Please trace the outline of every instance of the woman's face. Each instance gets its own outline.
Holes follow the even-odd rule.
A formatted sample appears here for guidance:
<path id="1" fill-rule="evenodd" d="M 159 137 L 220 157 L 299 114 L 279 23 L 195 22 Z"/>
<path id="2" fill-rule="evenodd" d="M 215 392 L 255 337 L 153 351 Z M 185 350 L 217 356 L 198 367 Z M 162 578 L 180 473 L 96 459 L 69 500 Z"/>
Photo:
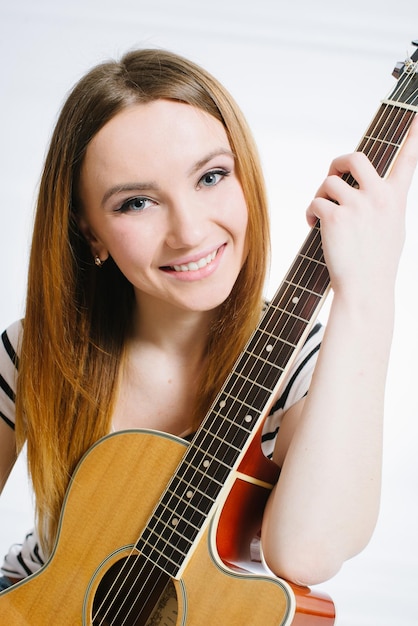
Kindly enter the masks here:
<path id="1" fill-rule="evenodd" d="M 93 254 L 104 260 L 110 255 L 133 286 L 139 303 L 160 307 L 164 304 L 192 311 L 209 311 L 220 305 L 230 293 L 245 259 L 246 251 L 247 207 L 235 169 L 235 161 L 223 125 L 210 115 L 187 104 L 166 100 L 158 100 L 148 104 L 133 105 L 119 113 L 100 130 L 88 146 L 81 172 L 79 191 L 83 207 L 79 225 L 90 244 Z"/>

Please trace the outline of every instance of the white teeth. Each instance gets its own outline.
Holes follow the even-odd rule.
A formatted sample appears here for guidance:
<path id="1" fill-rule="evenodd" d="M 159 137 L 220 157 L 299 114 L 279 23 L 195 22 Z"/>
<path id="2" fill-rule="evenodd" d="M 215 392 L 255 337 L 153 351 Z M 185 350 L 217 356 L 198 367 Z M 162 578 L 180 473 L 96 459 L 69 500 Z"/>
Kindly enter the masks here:
<path id="1" fill-rule="evenodd" d="M 174 265 L 173 268 L 175 271 L 180 272 L 195 271 L 204 267 L 213 261 L 217 253 L 217 249 L 214 252 L 196 262 L 192 262 L 187 264 L 178 265 Z"/>

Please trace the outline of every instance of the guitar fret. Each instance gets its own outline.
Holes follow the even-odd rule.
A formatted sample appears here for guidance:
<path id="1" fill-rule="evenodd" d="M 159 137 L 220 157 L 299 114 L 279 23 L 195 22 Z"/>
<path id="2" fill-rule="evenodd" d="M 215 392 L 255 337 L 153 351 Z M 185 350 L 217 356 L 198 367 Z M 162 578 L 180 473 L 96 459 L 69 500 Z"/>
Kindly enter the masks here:
<path id="1" fill-rule="evenodd" d="M 271 306 L 275 309 L 282 307 L 283 309 L 283 304 L 293 304 L 294 294 L 297 293 L 299 299 L 313 295 L 319 298 L 323 295 L 323 285 L 320 286 L 319 291 L 305 285 L 301 285 L 299 281 L 295 282 L 294 278 L 297 273 L 296 268 L 293 273 L 289 273 L 283 281 L 279 299 L 277 303 L 274 299 Z M 319 266 L 316 264 L 320 271 L 320 278 L 326 277 L 328 273 L 326 266 Z M 282 297 L 286 301 L 282 302 Z M 287 299 L 285 295 L 287 291 Z"/>
<path id="2" fill-rule="evenodd" d="M 239 443 L 245 440 L 248 435 L 252 430 L 252 426 L 257 417 L 250 413 L 255 413 L 254 407 L 250 406 L 246 406 L 241 402 L 237 403 L 236 399 L 231 397 L 232 402 L 229 410 L 232 414 L 232 418 L 226 413 L 219 412 L 215 410 L 211 413 L 213 418 L 210 429 L 202 428 L 200 435 L 196 439 L 197 446 L 206 438 L 211 438 L 216 433 L 219 438 L 223 440 L 228 439 L 231 443 L 234 442 L 234 446 L 240 447 Z M 236 413 L 234 413 L 235 404 L 238 404 Z"/>
<path id="3" fill-rule="evenodd" d="M 180 479 L 187 483 L 193 488 L 199 488 L 211 498 L 216 498 L 219 492 L 218 490 L 223 486 L 223 482 L 217 480 L 213 477 L 208 475 L 206 471 L 196 467 L 195 465 L 187 462 L 184 462 L 178 470 Z"/>
<path id="4" fill-rule="evenodd" d="M 197 467 L 195 463 L 184 461 L 184 469 L 189 471 L 193 472 L 198 480 L 197 484 L 207 484 L 206 490 L 210 491 L 211 487 L 215 488 L 220 487 L 224 484 L 226 473 L 218 477 L 219 469 L 225 469 L 218 466 L 214 467 L 215 471 L 213 474 L 213 468 L 211 468 L 211 474 L 208 474 L 207 469 L 202 469 L 201 467 Z M 181 476 L 185 477 L 187 475 L 187 471 Z M 192 477 L 192 472 L 188 474 Z M 203 462 L 206 462 L 206 459 L 203 459 Z"/>
<path id="5" fill-rule="evenodd" d="M 311 258 L 313 257 L 306 254 L 300 253 L 298 257 L 303 258 L 311 262 L 315 262 L 315 264 L 325 266 L 326 268 L 326 264 L 322 256 L 322 250 L 321 252 L 318 248 L 318 254 L 320 251 L 321 257 L 321 259 Z"/>
<path id="6" fill-rule="evenodd" d="M 209 431 L 205 431 L 203 438 L 195 443 L 196 449 L 205 452 L 214 459 L 226 466 L 231 470 L 232 469 L 247 438 L 250 431 L 251 430 L 240 425 L 237 426 L 233 420 L 220 416 L 219 427 L 226 426 L 217 430 L 216 425 Z"/>
<path id="7" fill-rule="evenodd" d="M 277 341 L 277 335 L 272 331 L 270 332 L 265 329 L 261 330 L 259 332 L 269 340 L 272 340 Z M 279 341 L 285 345 L 294 349 L 297 347 L 292 343 L 291 343 L 286 339 L 280 338 Z M 288 313 L 284 310 L 279 308 L 275 309 L 281 313 L 287 314 Z M 278 367 L 283 371 L 283 368 L 282 368 L 274 363 L 272 363 L 272 365 Z M 293 316 L 299 319 L 302 319 L 298 316 Z M 270 344 L 266 344 L 267 347 Z"/>
<path id="8" fill-rule="evenodd" d="M 376 169 L 380 170 L 381 174 L 385 172 L 388 166 L 394 151 L 393 145 L 388 145 L 387 143 L 374 141 L 373 146 L 367 150 L 367 155 L 372 163 L 376 166 Z"/>
<path id="9" fill-rule="evenodd" d="M 287 281 L 283 281 L 280 292 L 279 304 L 273 302 L 271 306 L 272 308 L 270 314 L 263 319 L 260 332 L 266 332 L 279 337 L 281 341 L 290 342 L 288 337 L 283 337 L 283 333 L 280 330 L 280 323 L 284 320 L 287 313 L 292 313 L 301 319 L 310 320 L 317 306 L 320 299 L 317 295 L 298 286 L 296 287 Z"/>
<path id="10" fill-rule="evenodd" d="M 239 401 L 239 403 L 246 410 L 254 410 L 254 402 L 250 402 L 246 399 L 243 399 Z M 228 394 L 224 392 L 224 396 L 234 401 L 237 401 L 236 396 Z M 247 436 L 251 429 L 247 429 L 242 426 L 240 426 L 241 429 L 246 431 Z M 223 416 L 224 419 L 230 419 L 230 422 L 233 423 L 235 422 L 226 416 Z M 217 412 L 216 415 L 218 415 L 222 417 L 221 413 Z"/>
<path id="11" fill-rule="evenodd" d="M 248 434 L 249 430 L 235 414 L 233 409 L 235 408 L 242 413 L 246 413 L 247 410 L 251 410 L 254 408 L 252 403 L 248 399 L 248 394 L 245 393 L 249 387 L 247 382 L 246 386 L 241 385 L 239 389 L 239 400 L 237 399 L 237 395 L 234 391 L 234 387 L 239 381 L 237 375 L 234 375 L 233 379 L 228 381 L 228 386 L 223 389 L 221 402 L 226 405 L 218 408 L 214 408 L 212 412 L 212 416 L 215 416 L 222 421 L 227 420 L 231 426 L 233 425 L 241 429 L 244 433 Z M 209 432 L 213 432 L 215 428 L 211 427 Z"/>
<path id="12" fill-rule="evenodd" d="M 169 576 L 175 577 L 179 571 L 182 561 L 188 555 L 184 555 L 181 559 L 180 553 L 178 556 L 178 560 L 177 561 L 169 557 L 164 549 L 159 551 L 155 549 L 156 550 L 142 551 L 143 556 L 160 569 L 166 572 Z M 138 550 L 140 550 L 139 546 L 136 546 Z"/>
<path id="13" fill-rule="evenodd" d="M 199 531 L 199 526 L 195 526 L 188 521 L 180 527 L 181 522 L 186 521 L 177 514 L 167 511 L 170 515 L 167 520 L 157 520 L 153 527 L 150 527 L 144 537 L 144 545 L 141 547 L 143 552 L 149 551 L 151 553 L 155 551 L 169 557 L 174 562 L 181 563 L 182 558 L 186 555 Z M 168 549 L 164 549 L 166 545 Z"/>
<path id="14" fill-rule="evenodd" d="M 245 352 L 246 354 L 251 356 L 255 361 L 259 358 L 257 353 L 262 352 L 271 351 L 269 347 L 274 342 L 283 344 L 295 348 L 295 344 L 287 336 L 284 341 L 281 337 L 281 331 L 284 325 L 291 319 L 295 320 L 295 316 L 292 318 L 277 309 L 275 311 L 276 315 L 268 319 L 264 320 L 263 328 L 259 330 L 257 334 L 251 339 Z M 283 370 L 283 366 L 277 363 L 272 363 Z"/>
<path id="15" fill-rule="evenodd" d="M 291 346 L 297 346 L 298 343 L 307 325 L 307 321 L 303 319 L 300 319 L 296 316 L 287 315 L 280 318 L 278 326 L 281 327 L 279 331 L 276 330 L 277 334 L 281 336 L 286 336 L 287 338 L 286 344 L 281 344 L 288 347 L 287 354 L 284 351 L 285 357 L 289 356 Z M 287 357 L 281 363 L 282 370 L 287 365 Z"/>
<path id="16" fill-rule="evenodd" d="M 283 314 L 283 317 L 278 319 L 284 319 L 284 316 L 301 321 L 305 324 L 308 324 L 310 320 L 303 316 L 295 313 L 293 312 L 286 311 L 286 310 L 280 307 L 275 307 L 277 312 Z M 280 341 L 289 345 L 293 347 L 294 349 L 294 344 L 290 343 L 288 340 L 280 338 Z M 274 333 L 270 332 L 264 331 L 265 332 L 273 337 L 275 337 Z"/>
<path id="17" fill-rule="evenodd" d="M 212 445 L 217 445 L 217 450 L 215 450 L 215 454 L 214 458 L 220 458 L 222 448 L 227 447 L 228 451 L 236 453 L 241 451 L 240 446 L 234 445 L 231 441 L 227 441 L 223 438 L 216 432 L 212 432 L 207 434 L 210 439 L 209 450 Z M 229 467 L 232 468 L 235 461 L 235 457 L 232 462 L 228 463 Z M 233 421 L 232 423 L 235 425 Z"/>
<path id="18" fill-rule="evenodd" d="M 176 500 L 179 506 L 181 502 L 188 508 L 200 513 L 205 512 L 207 513 L 214 504 L 215 500 L 211 498 L 207 498 L 205 494 L 197 489 L 190 485 L 187 485 L 187 490 L 186 495 L 179 495 L 177 492 L 167 488 L 167 494 L 169 494 L 171 501 Z M 193 498 L 196 494 L 201 498 L 198 503 L 194 503 Z M 204 496 L 204 504 L 202 501 L 202 497 L 200 496 Z M 181 482 L 176 486 L 180 487 Z"/>
<path id="19" fill-rule="evenodd" d="M 289 318 L 297 319 L 305 324 L 309 324 L 309 319 L 307 319 L 301 316 L 296 314 L 293 312 L 286 311 L 279 307 L 275 307 L 277 311 L 282 312 Z M 319 295 L 313 292 L 309 292 L 309 293 L 316 296 Z M 288 284 L 293 286 L 293 283 L 286 281 Z M 308 292 L 308 290 L 304 290 L 306 291 Z"/>
<path id="20" fill-rule="evenodd" d="M 383 176 L 387 171 L 393 159 L 394 155 L 401 144 L 405 136 L 414 115 L 413 111 L 400 107 L 385 103 L 380 108 L 359 146 L 358 150 L 364 152 L 369 158 L 380 175 Z"/>
<path id="21" fill-rule="evenodd" d="M 263 391 L 271 393 L 274 388 L 276 379 L 274 369 L 278 370 L 281 373 L 283 369 L 268 361 L 259 357 L 258 360 L 258 365 L 263 364 L 266 368 L 266 373 L 270 373 L 275 383 L 265 385 L 269 379 L 265 380 L 265 384 L 257 383 L 254 386 L 254 381 L 251 380 L 251 378 L 240 373 L 236 373 L 237 381 L 245 381 L 249 386 L 252 391 L 256 390 L 257 388 Z"/>
<path id="22" fill-rule="evenodd" d="M 399 147 L 407 125 L 408 117 L 404 111 L 399 111 L 392 108 L 389 114 L 387 114 L 388 107 L 381 107 L 371 125 L 367 131 L 360 145 L 364 145 L 370 142 L 380 142 L 384 141 L 389 142 L 397 147 Z"/>
<path id="23" fill-rule="evenodd" d="M 240 447 L 233 446 L 220 439 L 217 435 L 211 433 L 210 439 L 208 436 L 209 443 L 206 448 L 202 448 L 195 444 L 194 449 L 203 454 L 206 458 L 208 457 L 230 470 L 233 466 L 236 457 L 233 458 L 231 462 L 227 462 L 226 460 L 222 458 L 222 449 L 225 448 L 224 452 L 229 453 L 235 454 L 240 451 Z M 222 445 L 219 445 L 218 441 L 222 441 Z M 211 451 L 214 446 L 215 450 Z"/>
<path id="24" fill-rule="evenodd" d="M 159 518 L 150 530 L 157 536 L 161 536 L 163 540 L 169 542 L 173 547 L 181 552 L 180 543 L 192 543 L 202 524 L 206 516 L 203 512 L 194 510 L 190 507 L 183 507 L 183 511 L 175 507 L 173 508 L 166 507 L 162 510 Z M 189 518 L 184 517 L 186 508 Z M 165 537 L 163 533 L 167 530 Z"/>
<path id="25" fill-rule="evenodd" d="M 317 265 L 324 265 L 324 261 L 322 247 L 321 242 L 320 231 L 312 231 L 311 236 L 306 239 L 304 244 L 298 254 L 293 265 L 294 266 L 298 265 L 302 260 L 307 261 L 310 266 L 314 267 Z"/>
<path id="26" fill-rule="evenodd" d="M 202 504 L 199 508 L 208 512 L 215 501 L 215 498 L 208 496 L 208 494 L 197 486 L 189 482 L 191 481 L 185 481 L 184 478 L 176 477 L 178 479 L 177 484 L 175 488 L 181 490 L 188 502 L 190 502 L 193 507 L 193 499 L 199 497 Z M 168 493 L 171 491 L 168 487 L 167 491 Z"/>
<path id="27" fill-rule="evenodd" d="M 304 257 L 308 258 L 312 263 L 319 262 L 323 262 L 324 260 L 322 247 L 321 232 L 319 226 L 314 226 L 302 246 L 297 257 L 295 258 L 294 267 L 298 262 L 299 258 Z"/>
<path id="28" fill-rule="evenodd" d="M 328 277 L 328 271 L 325 265 L 315 263 L 315 264 L 303 257 L 302 257 L 299 264 L 294 268 L 294 273 L 287 276 L 285 282 L 287 282 L 295 287 L 300 287 L 301 283 L 304 282 L 304 290 L 320 297 L 323 293 L 323 289 L 324 277 Z"/>
<path id="29" fill-rule="evenodd" d="M 410 104 L 402 102 L 386 99 L 385 99 L 381 101 L 383 104 L 393 106 L 399 109 L 401 109 L 409 111 L 413 113 L 417 113 L 417 106 L 415 105 Z"/>
<path id="30" fill-rule="evenodd" d="M 157 536 L 157 539 L 152 532 L 148 533 L 148 539 L 145 539 L 146 529 L 135 547 L 140 553 L 157 566 L 173 576 L 176 574 L 187 553 L 187 550 L 184 554 L 179 550 L 178 550 L 161 537 Z M 166 549 L 170 547 L 170 552 Z"/>
<path id="31" fill-rule="evenodd" d="M 285 370 L 281 363 L 286 359 L 286 353 L 289 348 L 295 348 L 295 345 L 287 341 L 284 342 L 279 338 L 273 332 L 266 331 L 257 335 L 250 341 L 241 361 L 237 364 L 236 371 L 236 375 L 241 375 L 245 378 L 250 378 L 252 374 L 256 371 L 260 382 L 255 383 L 263 385 L 264 375 L 261 370 L 258 374 L 258 368 L 263 366 L 263 364 L 267 364 L 274 371 L 272 372 Z M 282 323 L 289 320 L 289 318 L 282 318 Z M 228 381 L 228 390 L 231 388 L 230 381 Z M 283 360 L 280 358 L 284 356 Z"/>
<path id="32" fill-rule="evenodd" d="M 247 407 L 239 403 L 236 413 L 235 410 L 236 402 L 232 402 L 230 408 L 234 418 L 230 418 L 228 414 L 225 414 L 214 411 L 212 414 L 213 418 L 210 429 L 203 428 L 196 438 L 196 444 L 202 446 L 206 438 L 211 438 L 215 434 L 222 440 L 226 440 L 235 446 L 241 449 L 259 416 L 259 413 L 252 407 Z"/>
<path id="33" fill-rule="evenodd" d="M 255 383 L 249 376 L 243 373 L 237 372 L 234 378 L 234 382 L 239 385 L 241 390 L 244 390 L 244 385 L 247 385 L 247 389 L 250 391 L 255 391 L 258 389 L 267 392 L 271 392 L 271 388 L 260 382 Z M 257 357 L 256 362 L 258 366 L 267 365 L 269 370 L 271 366 L 272 367 L 281 371 L 280 368 L 277 368 L 274 363 L 270 363 L 260 357 Z M 228 393 L 229 397 L 234 397 L 234 396 Z"/>
<path id="34" fill-rule="evenodd" d="M 391 147 L 395 147 L 397 148 L 399 147 L 399 143 L 386 139 L 378 138 L 372 137 L 374 136 L 365 135 L 364 138 L 366 141 L 371 140 L 375 142 L 375 143 L 387 145 Z"/>

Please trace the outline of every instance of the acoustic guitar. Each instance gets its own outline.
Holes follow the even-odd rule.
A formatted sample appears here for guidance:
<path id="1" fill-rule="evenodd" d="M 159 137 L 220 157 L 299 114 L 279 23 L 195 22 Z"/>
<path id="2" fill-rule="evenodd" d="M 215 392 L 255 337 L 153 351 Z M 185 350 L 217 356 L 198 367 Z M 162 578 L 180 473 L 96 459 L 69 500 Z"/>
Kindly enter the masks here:
<path id="1" fill-rule="evenodd" d="M 190 444 L 174 436 L 150 430 L 123 431 L 104 437 L 85 454 L 73 475 L 65 499 L 53 554 L 40 571 L 0 594 L 0 622 L 8 626 L 243 626 L 332 626 L 335 618 L 334 604 L 327 595 L 280 580 L 251 558 L 251 542 L 260 529 L 263 509 L 278 475 L 278 468 L 261 453 L 262 424 L 299 348 L 303 345 L 331 285 L 324 259 L 319 224 L 313 227 L 219 395 Z M 367 154 L 381 176 L 386 176 L 418 109 L 418 49 L 411 58 L 395 67 L 396 87 L 382 103 L 357 149 Z M 353 187 L 357 183 L 349 174 L 345 178 Z"/>

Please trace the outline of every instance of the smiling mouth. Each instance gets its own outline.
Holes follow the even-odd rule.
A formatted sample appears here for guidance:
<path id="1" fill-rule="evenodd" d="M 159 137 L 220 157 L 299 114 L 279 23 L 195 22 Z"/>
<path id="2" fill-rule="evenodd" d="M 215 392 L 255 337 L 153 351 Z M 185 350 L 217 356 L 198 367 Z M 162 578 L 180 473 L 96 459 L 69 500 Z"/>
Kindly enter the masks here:
<path id="1" fill-rule="evenodd" d="M 166 269 L 177 272 L 191 272 L 199 270 L 205 267 L 211 263 L 215 258 L 218 252 L 218 249 L 208 255 L 202 258 L 195 262 L 189 262 L 191 263 L 169 266 L 162 269 Z"/>

